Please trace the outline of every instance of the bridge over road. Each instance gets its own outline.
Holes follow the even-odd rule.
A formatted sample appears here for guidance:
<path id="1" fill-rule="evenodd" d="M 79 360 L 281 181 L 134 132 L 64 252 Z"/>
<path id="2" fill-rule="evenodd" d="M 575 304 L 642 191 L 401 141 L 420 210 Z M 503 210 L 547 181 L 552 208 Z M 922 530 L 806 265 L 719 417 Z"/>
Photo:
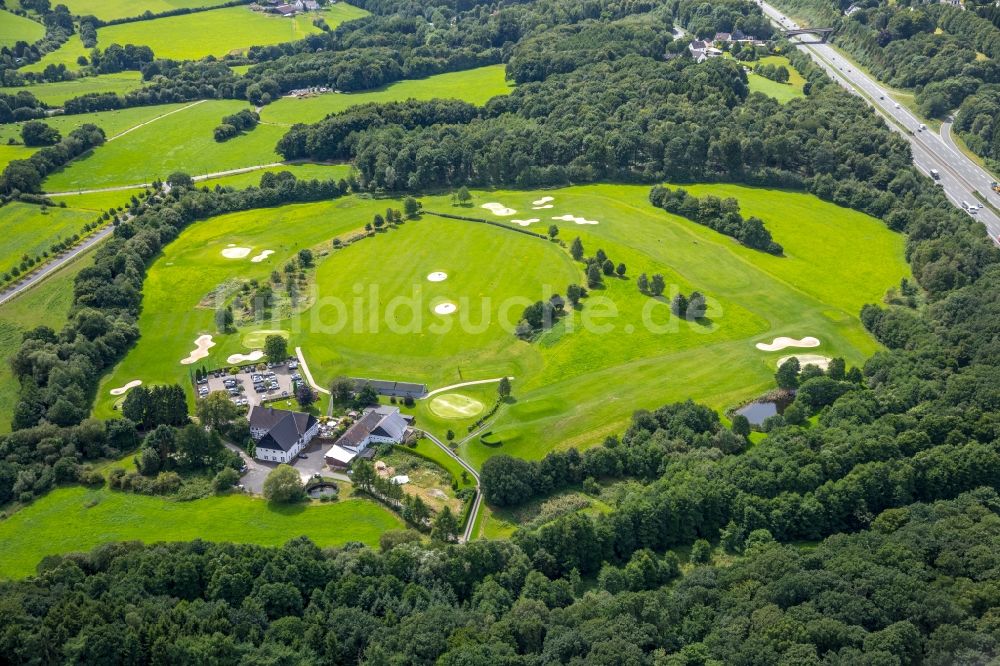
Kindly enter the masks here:
<path id="1" fill-rule="evenodd" d="M 806 29 L 785 29 L 780 32 L 786 37 L 799 37 L 798 43 L 803 44 L 825 44 L 835 30 L 832 28 L 810 28 Z M 816 35 L 819 40 L 807 41 L 803 37 L 810 35 Z"/>

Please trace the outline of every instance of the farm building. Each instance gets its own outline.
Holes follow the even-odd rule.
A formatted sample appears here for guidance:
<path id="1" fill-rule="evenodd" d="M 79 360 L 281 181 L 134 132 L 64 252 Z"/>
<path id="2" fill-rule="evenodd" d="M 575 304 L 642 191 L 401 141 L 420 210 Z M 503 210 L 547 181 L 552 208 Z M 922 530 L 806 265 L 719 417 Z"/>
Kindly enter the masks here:
<path id="1" fill-rule="evenodd" d="M 359 388 L 367 384 L 371 386 L 378 394 L 391 397 L 414 398 L 419 398 L 426 394 L 426 385 L 406 382 L 399 382 L 388 380 L 376 380 L 364 378 L 350 378 Z"/>
<path id="2" fill-rule="evenodd" d="M 251 435 L 256 443 L 255 458 L 265 461 L 287 463 L 293 460 L 319 431 L 319 421 L 309 414 L 255 405 L 251 409 L 249 416 Z"/>
<path id="3" fill-rule="evenodd" d="M 410 420 L 401 414 L 398 409 L 389 406 L 366 410 L 359 420 L 350 427 L 325 454 L 325 461 L 330 467 L 344 469 L 350 467 L 357 456 L 362 455 L 372 443 L 388 443 L 399 444 L 405 440 Z"/>

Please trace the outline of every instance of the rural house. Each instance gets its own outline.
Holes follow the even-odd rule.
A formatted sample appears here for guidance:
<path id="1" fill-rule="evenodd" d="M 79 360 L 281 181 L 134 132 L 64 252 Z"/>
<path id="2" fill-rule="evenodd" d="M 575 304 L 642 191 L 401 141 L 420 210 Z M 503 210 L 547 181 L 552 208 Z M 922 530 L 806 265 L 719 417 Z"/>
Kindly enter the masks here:
<path id="1" fill-rule="evenodd" d="M 325 454 L 325 461 L 330 467 L 344 469 L 350 467 L 356 457 L 364 454 L 371 443 L 387 443 L 398 444 L 403 442 L 406 437 L 410 418 L 401 414 L 397 408 L 387 407 L 368 409 L 337 441 Z"/>
<path id="2" fill-rule="evenodd" d="M 256 405 L 251 408 L 249 416 L 251 435 L 256 444 L 255 456 L 258 460 L 283 463 L 287 463 L 293 460 L 319 431 L 319 421 L 310 414 L 277 409 Z"/>

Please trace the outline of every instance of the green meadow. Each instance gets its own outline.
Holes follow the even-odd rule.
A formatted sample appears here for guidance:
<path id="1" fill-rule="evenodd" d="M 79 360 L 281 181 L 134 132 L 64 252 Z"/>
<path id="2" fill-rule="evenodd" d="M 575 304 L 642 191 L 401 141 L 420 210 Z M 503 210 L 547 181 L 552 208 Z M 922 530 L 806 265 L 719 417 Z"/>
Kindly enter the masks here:
<path id="1" fill-rule="evenodd" d="M 222 4 L 219 0 L 70 0 L 66 0 L 64 3 L 74 15 L 93 15 L 102 20 L 111 20 L 138 16 L 148 11 L 155 14 L 177 9 L 190 8 L 197 8 Z"/>
<path id="2" fill-rule="evenodd" d="M 0 208 L 0 226 L 3 230 L 3 237 L 0 241 L 0 273 L 4 273 L 20 262 L 23 255 L 34 257 L 49 249 L 52 244 L 58 240 L 80 232 L 83 225 L 93 221 L 96 216 L 92 211 L 79 210 L 71 208 L 43 208 L 36 205 L 17 202 L 12 202 Z"/>
<path id="3" fill-rule="evenodd" d="M 35 149 L 19 145 L 9 145 L 3 142 L 0 146 L 0 169 L 6 168 L 7 164 L 14 160 L 25 159 L 31 155 Z"/>
<path id="4" fill-rule="evenodd" d="M 805 79 L 790 63 L 786 57 L 774 55 L 775 56 L 766 56 L 759 59 L 759 64 L 784 65 L 788 70 L 790 75 L 787 83 L 780 83 L 751 72 L 747 75 L 750 92 L 760 92 L 775 98 L 782 103 L 786 103 L 792 99 L 804 96 L 803 87 L 805 83 Z"/>
<path id="5" fill-rule="evenodd" d="M 289 172 L 295 175 L 298 180 L 338 180 L 347 177 L 354 168 L 347 164 L 292 163 L 274 167 L 270 167 L 202 180 L 198 182 L 199 186 L 215 187 L 217 185 L 238 188 L 245 188 L 251 186 L 258 186 L 263 175 L 269 173 Z"/>
<path id="6" fill-rule="evenodd" d="M 32 43 L 42 38 L 46 32 L 44 26 L 40 23 L 4 10 L 0 10 L 0 47 L 13 47 L 17 41 Z"/>
<path id="7" fill-rule="evenodd" d="M 57 489 L 0 522 L 0 578 L 19 578 L 32 574 L 39 561 L 47 555 L 89 550 L 102 543 L 137 540 L 149 543 L 164 541 L 186 541 L 198 539 L 277 546 L 299 536 L 306 536 L 322 547 L 342 545 L 349 541 L 359 541 L 375 547 L 382 532 L 404 527 L 402 521 L 389 511 L 372 501 L 353 499 L 330 503 L 314 503 L 294 505 L 274 505 L 264 500 L 241 495 L 216 496 L 187 502 L 177 502 L 149 496 L 73 486 Z"/>
<path id="8" fill-rule="evenodd" d="M 266 106 L 261 113 L 261 121 L 284 125 L 299 123 L 315 123 L 330 114 L 341 112 L 353 106 L 369 103 L 382 103 L 413 99 L 421 100 L 454 98 L 481 105 L 494 96 L 508 94 L 513 88 L 505 79 L 505 65 L 499 64 L 472 69 L 441 74 L 422 79 L 408 79 L 369 91 L 346 94 L 331 93 L 299 98 L 285 97 Z"/>
<path id="9" fill-rule="evenodd" d="M 38 84 L 17 88 L 4 90 L 10 92 L 14 92 L 22 90 L 29 92 L 41 101 L 52 106 L 59 106 L 69 99 L 91 93 L 112 93 L 123 94 L 139 88 L 143 85 L 141 72 L 133 71 L 125 71 L 117 73 L 96 76 L 80 77 L 72 80 Z"/>
<path id="10" fill-rule="evenodd" d="M 246 108 L 246 103 L 234 100 L 213 100 L 178 106 L 181 110 L 165 116 L 164 107 L 152 107 L 161 110 L 153 116 L 154 120 L 110 141 L 51 175 L 42 186 L 49 192 L 60 192 L 150 183 L 157 177 L 164 178 L 174 171 L 184 171 L 193 176 L 277 162 L 282 158 L 273 151 L 285 128 L 269 125 L 260 125 L 252 131 L 224 143 L 215 142 L 212 132 L 224 116 Z"/>
<path id="11" fill-rule="evenodd" d="M 190 105 L 185 103 L 160 105 L 140 107 L 75 115 L 58 115 L 49 117 L 42 120 L 48 125 L 57 129 L 64 135 L 85 124 L 95 124 L 103 129 L 107 138 L 111 138 L 141 124 L 149 122 Z M 9 139 L 21 140 L 21 128 L 24 123 L 0 124 L 0 144 L 6 144 Z M 26 148 L 22 146 L 13 146 L 29 153 L 35 149 Z M 19 155 L 11 159 L 22 159 Z"/>
<path id="12" fill-rule="evenodd" d="M 78 34 L 75 33 L 59 48 L 46 54 L 38 61 L 22 67 L 20 71 L 31 72 L 42 72 L 49 65 L 65 65 L 68 70 L 76 70 L 80 68 L 78 60 L 81 56 L 89 59 L 92 49 L 85 47 Z"/>
<path id="13" fill-rule="evenodd" d="M 13 376 L 8 361 L 19 348 L 23 332 L 44 324 L 57 331 L 64 325 L 73 298 L 73 280 L 78 272 L 92 263 L 92 249 L 50 276 L 41 283 L 12 300 L 0 305 L 0 432 L 9 432 L 15 404 L 18 396 L 19 386 Z"/>
<path id="14" fill-rule="evenodd" d="M 787 252 L 782 258 L 751 250 L 706 228 L 651 207 L 646 186 L 591 185 L 540 192 L 474 192 L 474 208 L 455 208 L 447 197 L 425 197 L 424 209 L 460 213 L 501 221 L 535 219 L 530 228 L 544 231 L 556 216 L 572 215 L 598 224 L 556 222 L 566 243 L 579 235 L 589 255 L 600 249 L 627 266 L 626 278 L 608 278 L 580 307 L 532 342 L 517 340 L 511 331 L 525 305 L 583 280 L 582 269 L 559 244 L 492 226 L 423 215 L 421 219 L 332 252 L 330 239 L 357 229 L 392 202 L 352 197 L 328 203 L 288 206 L 222 216 L 192 226 L 167 248 L 148 273 L 139 343 L 100 385 L 96 414 L 113 414 L 109 390 L 137 378 L 149 383 L 186 380 L 190 367 L 179 365 L 201 333 L 216 335 L 206 366 L 224 365 L 227 355 L 246 351 L 241 338 L 254 328 L 288 330 L 292 347 L 301 346 L 315 378 L 324 386 L 338 374 L 423 382 L 432 388 L 504 375 L 514 376 L 513 399 L 501 407 L 490 426 L 489 445 L 473 437 L 461 450 L 476 466 L 498 451 L 533 459 L 557 447 L 591 445 L 624 428 L 632 410 L 690 397 L 723 411 L 772 388 L 777 358 L 792 353 L 814 353 L 860 363 L 879 347 L 857 321 L 861 305 L 876 301 L 908 271 L 903 258 L 903 239 L 876 220 L 805 194 L 728 185 L 692 186 L 692 193 L 737 197 L 745 214 L 760 216 Z M 211 293 L 240 279 L 265 279 L 304 246 L 318 252 L 318 263 L 305 310 L 224 336 L 214 330 Z M 709 296 L 707 321 L 689 322 L 670 315 L 668 298 L 697 290 Z M 421 423 L 440 437 L 451 427 L 461 440 L 471 419 L 441 419 L 420 402 L 416 410 Z M 767 353 L 754 347 L 779 336 L 820 338 L 820 348 Z M 668 287 L 665 298 L 654 299 L 638 292 L 634 279 L 640 273 L 663 273 Z M 221 253 L 229 245 L 275 252 L 261 263 L 223 258 Z M 494 384 L 454 390 L 491 406 Z M 480 205 L 499 202 L 518 212 L 498 218 Z M 553 197 L 552 208 L 532 210 L 532 202 L 544 195 Z M 434 313 L 444 301 L 458 306 L 453 314 Z M 428 274 L 445 271 L 448 279 L 431 283 Z"/>

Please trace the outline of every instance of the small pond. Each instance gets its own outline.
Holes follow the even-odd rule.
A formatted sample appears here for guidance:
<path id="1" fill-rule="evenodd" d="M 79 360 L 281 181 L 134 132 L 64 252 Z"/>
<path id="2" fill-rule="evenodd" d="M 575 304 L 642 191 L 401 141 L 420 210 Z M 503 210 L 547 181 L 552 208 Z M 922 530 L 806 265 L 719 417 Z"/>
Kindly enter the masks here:
<path id="1" fill-rule="evenodd" d="M 325 496 L 336 496 L 338 493 L 338 488 L 336 484 L 330 483 L 320 483 L 309 488 L 308 493 L 309 497 L 316 499 Z"/>
<path id="2" fill-rule="evenodd" d="M 759 426 L 769 417 L 783 413 L 785 408 L 792 402 L 795 396 L 790 396 L 773 399 L 763 399 L 752 402 L 736 410 L 735 414 L 746 416 L 751 425 Z"/>

